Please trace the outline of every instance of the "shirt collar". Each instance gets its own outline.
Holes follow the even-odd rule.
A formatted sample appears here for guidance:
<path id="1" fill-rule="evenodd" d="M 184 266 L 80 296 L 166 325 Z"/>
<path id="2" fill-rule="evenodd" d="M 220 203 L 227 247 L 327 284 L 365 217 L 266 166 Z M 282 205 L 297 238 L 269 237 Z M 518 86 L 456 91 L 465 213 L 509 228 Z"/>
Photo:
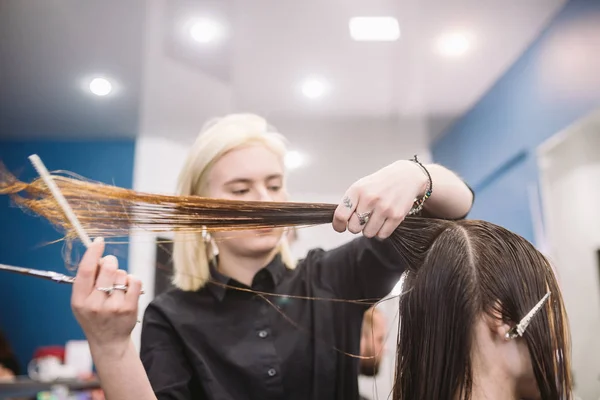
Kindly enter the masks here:
<path id="1" fill-rule="evenodd" d="M 283 261 L 280 253 L 277 253 L 273 259 L 265 268 L 268 271 L 272 278 L 275 286 L 278 286 L 281 281 L 282 280 L 286 270 L 286 267 Z"/>
<path id="2" fill-rule="evenodd" d="M 209 267 L 211 281 L 208 283 L 208 287 L 216 298 L 221 302 L 224 298 L 226 293 L 229 288 L 226 286 L 237 286 L 246 288 L 246 285 L 240 283 L 228 276 L 223 274 L 217 270 L 217 257 L 210 262 Z M 257 272 L 253 283 L 255 283 L 256 279 L 259 275 L 268 275 L 272 280 L 275 287 L 280 283 L 283 278 L 286 268 L 279 253 L 266 266 Z"/>

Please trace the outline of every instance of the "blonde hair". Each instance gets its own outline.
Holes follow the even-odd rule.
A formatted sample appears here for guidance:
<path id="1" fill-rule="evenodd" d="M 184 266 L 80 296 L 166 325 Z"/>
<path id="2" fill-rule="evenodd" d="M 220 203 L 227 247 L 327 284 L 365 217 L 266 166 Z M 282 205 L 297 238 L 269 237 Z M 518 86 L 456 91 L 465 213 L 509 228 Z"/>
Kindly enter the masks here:
<path id="1" fill-rule="evenodd" d="M 252 144 L 262 144 L 281 157 L 282 163 L 286 152 L 285 138 L 281 135 L 261 117 L 251 114 L 233 114 L 209 121 L 203 128 L 192 147 L 179 177 L 178 190 L 179 195 L 195 195 L 206 196 L 208 187 L 208 175 L 215 162 L 228 152 L 237 148 Z M 203 287 L 210 279 L 209 264 L 215 256 L 212 242 L 206 240 L 201 233 L 176 233 L 173 251 L 174 273 L 172 281 L 177 288 L 187 291 L 196 291 Z M 280 254 L 285 265 L 291 269 L 295 268 L 296 263 L 292 255 L 285 236 L 275 251 Z"/>

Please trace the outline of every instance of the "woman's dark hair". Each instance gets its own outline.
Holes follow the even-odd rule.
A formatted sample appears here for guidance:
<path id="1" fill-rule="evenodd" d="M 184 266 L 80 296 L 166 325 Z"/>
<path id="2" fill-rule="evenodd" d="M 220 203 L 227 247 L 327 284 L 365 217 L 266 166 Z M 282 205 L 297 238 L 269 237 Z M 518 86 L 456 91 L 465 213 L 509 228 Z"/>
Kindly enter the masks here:
<path id="1" fill-rule="evenodd" d="M 394 400 L 470 399 L 473 380 L 471 353 L 475 320 L 482 313 L 501 316 L 504 322 L 515 325 L 550 291 L 550 299 L 531 322 L 522 338 L 527 344 L 541 398 L 548 400 L 570 399 L 572 379 L 570 372 L 570 339 L 567 319 L 562 297 L 551 266 L 544 256 L 525 239 L 501 227 L 488 222 L 472 220 L 450 221 L 427 219 L 407 219 L 398 229 L 395 235 L 398 248 L 408 266 L 399 305 L 401 323 L 399 331 L 396 379 L 393 395 Z"/>

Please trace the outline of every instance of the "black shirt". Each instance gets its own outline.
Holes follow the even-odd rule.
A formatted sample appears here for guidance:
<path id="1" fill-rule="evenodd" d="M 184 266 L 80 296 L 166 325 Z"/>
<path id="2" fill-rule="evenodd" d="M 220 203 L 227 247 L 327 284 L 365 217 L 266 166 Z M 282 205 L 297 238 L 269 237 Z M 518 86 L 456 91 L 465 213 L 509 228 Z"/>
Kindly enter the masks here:
<path id="1" fill-rule="evenodd" d="M 142 331 L 141 358 L 158 399 L 264 400 L 277 399 L 349 400 L 358 399 L 358 359 L 341 353 L 359 354 L 363 314 L 368 305 L 267 296 L 276 308 L 258 295 L 208 283 L 205 287 L 194 293 L 173 289 L 157 297 L 146 309 Z M 257 273 L 252 284 L 251 290 L 288 295 L 341 299 L 379 299 L 387 295 L 398 281 L 404 269 L 398 262 L 390 242 L 360 237 L 332 251 L 312 250 L 293 270 L 286 268 L 279 257 Z M 246 286 L 213 270 L 212 280 L 242 288 Z"/>

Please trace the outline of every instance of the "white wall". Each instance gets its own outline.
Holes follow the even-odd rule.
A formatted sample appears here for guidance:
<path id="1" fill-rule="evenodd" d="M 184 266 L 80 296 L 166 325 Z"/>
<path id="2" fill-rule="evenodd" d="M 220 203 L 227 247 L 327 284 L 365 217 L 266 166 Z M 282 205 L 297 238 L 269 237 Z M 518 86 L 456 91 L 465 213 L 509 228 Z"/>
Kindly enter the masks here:
<path id="1" fill-rule="evenodd" d="M 135 152 L 133 189 L 139 191 L 144 192 L 168 194 L 175 194 L 177 177 L 185 159 L 188 149 L 188 144 L 165 138 L 139 136 L 137 140 Z M 140 297 L 140 319 L 145 309 L 154 297 L 154 279 L 156 260 L 156 235 L 137 231 L 130 236 L 129 253 L 128 260 L 130 273 L 141 279 L 146 293 Z M 141 330 L 141 324 L 133 330 L 133 340 L 139 350 Z"/>
<path id="2" fill-rule="evenodd" d="M 426 133 L 420 121 L 412 119 L 350 117 L 344 118 L 329 118 L 311 119 L 274 117 L 270 119 L 277 129 L 286 135 L 290 142 L 290 148 L 304 153 L 308 158 L 306 166 L 290 174 L 288 185 L 292 196 L 316 193 L 334 196 L 335 203 L 341 200 L 346 189 L 356 180 L 372 173 L 397 160 L 411 158 L 416 152 L 425 163 L 430 159 Z"/>
<path id="3" fill-rule="evenodd" d="M 600 111 L 596 114 L 558 136 L 540 149 L 540 169 L 549 252 L 558 272 L 572 331 L 573 349 L 573 365 L 578 395 L 585 399 L 600 399 L 600 284 L 599 267 L 596 252 L 600 247 L 600 138 Z"/>

